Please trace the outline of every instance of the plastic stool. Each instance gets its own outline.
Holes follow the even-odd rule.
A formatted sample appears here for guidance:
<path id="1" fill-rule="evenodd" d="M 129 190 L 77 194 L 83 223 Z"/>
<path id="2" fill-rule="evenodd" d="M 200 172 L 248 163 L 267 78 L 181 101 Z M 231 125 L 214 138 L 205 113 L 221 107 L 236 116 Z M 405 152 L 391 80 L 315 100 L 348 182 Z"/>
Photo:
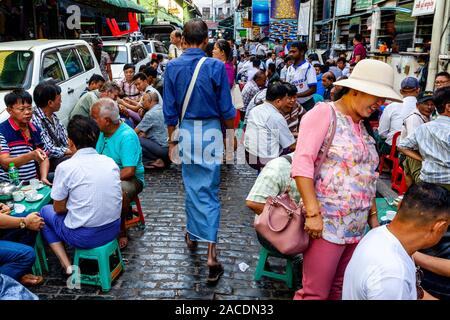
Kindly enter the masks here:
<path id="1" fill-rule="evenodd" d="M 74 269 L 73 279 L 80 282 L 82 284 L 94 285 L 101 286 L 103 292 L 108 292 L 111 288 L 111 283 L 125 268 L 120 250 L 118 245 L 118 241 L 116 239 L 100 247 L 89 249 L 75 249 L 74 265 L 79 267 Z M 83 274 L 79 268 L 80 259 L 84 259 L 97 260 L 99 269 L 98 274 L 92 275 Z M 114 254 L 116 252 L 119 258 L 119 263 L 115 266 L 110 267 L 110 256 Z"/>
<path id="2" fill-rule="evenodd" d="M 133 218 L 129 219 L 126 220 L 125 225 L 126 229 L 136 226 L 138 226 L 142 229 L 146 228 L 145 227 L 145 220 L 139 198 L 136 196 L 131 203 L 131 207 L 136 206 L 136 209 L 133 209 L 133 212 L 137 212 L 139 216 L 133 216 Z"/>
<path id="3" fill-rule="evenodd" d="M 43 272 L 43 268 L 47 273 L 49 270 L 46 256 L 44 244 L 40 233 L 39 232 L 36 239 L 35 246 L 36 260 L 32 268 L 32 273 L 37 276 L 42 276 Z"/>
<path id="4" fill-rule="evenodd" d="M 279 257 L 279 256 L 270 251 L 261 246 L 259 259 L 256 268 L 254 276 L 254 280 L 260 280 L 262 276 L 264 276 L 275 279 L 284 281 L 289 288 L 293 288 L 293 263 L 292 259 L 286 258 L 286 266 L 285 273 L 281 274 L 270 271 L 265 270 L 265 264 L 269 256 Z"/>

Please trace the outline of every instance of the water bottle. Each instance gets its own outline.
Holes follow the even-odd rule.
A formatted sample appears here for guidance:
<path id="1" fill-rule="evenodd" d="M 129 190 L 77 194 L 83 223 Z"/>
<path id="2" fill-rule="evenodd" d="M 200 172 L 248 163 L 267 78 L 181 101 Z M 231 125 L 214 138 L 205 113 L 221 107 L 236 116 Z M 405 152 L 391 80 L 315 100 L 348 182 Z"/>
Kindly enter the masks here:
<path id="1" fill-rule="evenodd" d="M 9 165 L 8 175 L 9 177 L 10 182 L 16 185 L 19 185 L 20 181 L 19 180 L 19 173 L 13 162 L 12 161 Z"/>

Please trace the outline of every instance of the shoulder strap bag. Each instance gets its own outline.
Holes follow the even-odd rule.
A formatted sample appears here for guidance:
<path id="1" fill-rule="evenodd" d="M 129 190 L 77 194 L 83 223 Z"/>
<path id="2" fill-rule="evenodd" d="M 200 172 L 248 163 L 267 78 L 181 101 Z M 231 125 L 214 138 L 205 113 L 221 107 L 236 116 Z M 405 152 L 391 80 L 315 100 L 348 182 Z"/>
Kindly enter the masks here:
<path id="1" fill-rule="evenodd" d="M 298 206 L 289 195 L 289 187 L 284 192 L 275 197 L 268 196 L 263 211 L 255 221 L 254 225 L 257 232 L 268 241 L 281 253 L 287 255 L 296 255 L 302 253 L 308 248 L 309 242 L 309 236 L 304 229 L 305 219 L 305 211 L 302 202 Z M 320 172 L 320 168 L 325 160 L 334 137 L 336 129 L 336 113 L 330 104 L 332 110 L 330 127 L 321 149 L 316 160 L 314 180 L 316 180 Z M 286 161 L 293 162 L 286 157 Z"/>

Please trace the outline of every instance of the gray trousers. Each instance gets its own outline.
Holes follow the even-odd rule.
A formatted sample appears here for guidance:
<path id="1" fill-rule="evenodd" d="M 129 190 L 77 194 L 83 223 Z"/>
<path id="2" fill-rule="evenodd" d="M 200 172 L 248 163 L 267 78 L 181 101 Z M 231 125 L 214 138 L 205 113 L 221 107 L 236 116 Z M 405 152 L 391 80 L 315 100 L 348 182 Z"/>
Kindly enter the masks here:
<path id="1" fill-rule="evenodd" d="M 158 159 L 162 159 L 166 163 L 168 159 L 168 147 L 163 147 L 154 141 L 148 138 L 144 138 L 140 137 L 139 139 L 142 149 L 142 154 L 143 162 L 154 161 Z"/>

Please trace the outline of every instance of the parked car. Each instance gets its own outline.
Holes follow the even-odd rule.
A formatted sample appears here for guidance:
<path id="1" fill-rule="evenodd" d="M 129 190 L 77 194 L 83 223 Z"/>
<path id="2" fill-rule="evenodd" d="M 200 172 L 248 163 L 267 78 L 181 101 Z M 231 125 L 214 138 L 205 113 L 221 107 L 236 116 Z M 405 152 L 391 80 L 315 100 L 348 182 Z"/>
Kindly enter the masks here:
<path id="1" fill-rule="evenodd" d="M 130 63 L 134 64 L 136 68 L 136 73 L 140 66 L 146 64 L 150 62 L 150 57 L 145 45 L 141 40 L 137 41 L 128 42 L 125 40 L 104 40 L 103 45 L 103 50 L 109 54 L 112 62 L 111 69 L 114 82 L 115 81 L 122 79 L 124 76 L 123 68 L 125 64 Z"/>
<path id="2" fill-rule="evenodd" d="M 3 121 L 9 117 L 4 101 L 4 96 L 14 89 L 23 88 L 32 94 L 34 89 L 39 82 L 52 78 L 57 81 L 62 90 L 62 105 L 57 114 L 63 124 L 67 126 L 69 114 L 79 98 L 89 79 L 94 74 L 101 74 L 100 68 L 90 45 L 85 40 L 29 40 L 29 41 L 0 42 L 0 121 Z"/>

